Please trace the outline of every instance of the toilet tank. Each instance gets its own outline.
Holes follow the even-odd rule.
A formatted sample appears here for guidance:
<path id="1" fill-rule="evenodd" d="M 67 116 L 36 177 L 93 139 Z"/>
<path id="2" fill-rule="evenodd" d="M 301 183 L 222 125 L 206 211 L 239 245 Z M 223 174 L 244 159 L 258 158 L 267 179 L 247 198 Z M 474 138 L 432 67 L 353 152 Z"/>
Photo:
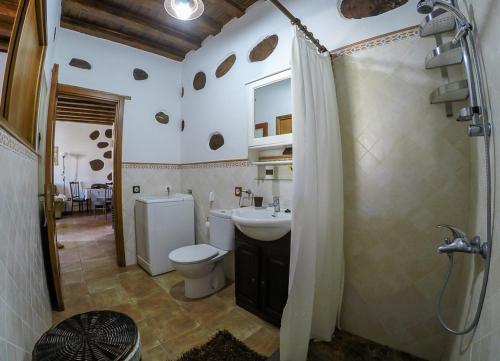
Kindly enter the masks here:
<path id="1" fill-rule="evenodd" d="M 209 215 L 210 229 L 209 234 L 210 238 L 209 243 L 215 247 L 223 250 L 230 251 L 234 249 L 234 227 L 231 216 L 231 210 L 219 209 L 221 210 L 211 210 Z"/>

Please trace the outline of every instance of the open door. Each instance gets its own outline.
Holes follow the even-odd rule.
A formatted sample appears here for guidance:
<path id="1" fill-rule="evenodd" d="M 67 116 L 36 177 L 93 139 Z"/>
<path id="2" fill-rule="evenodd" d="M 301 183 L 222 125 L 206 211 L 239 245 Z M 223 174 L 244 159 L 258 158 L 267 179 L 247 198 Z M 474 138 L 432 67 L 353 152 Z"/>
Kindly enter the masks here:
<path id="1" fill-rule="evenodd" d="M 47 126 L 46 133 L 44 185 L 46 232 L 46 265 L 49 291 L 53 307 L 56 311 L 63 311 L 64 307 L 61 283 L 59 257 L 57 245 L 57 240 L 56 225 L 54 207 L 54 174 L 53 170 L 54 148 L 54 138 L 58 80 L 58 75 L 59 65 L 55 64 L 52 71 L 48 110 Z"/>

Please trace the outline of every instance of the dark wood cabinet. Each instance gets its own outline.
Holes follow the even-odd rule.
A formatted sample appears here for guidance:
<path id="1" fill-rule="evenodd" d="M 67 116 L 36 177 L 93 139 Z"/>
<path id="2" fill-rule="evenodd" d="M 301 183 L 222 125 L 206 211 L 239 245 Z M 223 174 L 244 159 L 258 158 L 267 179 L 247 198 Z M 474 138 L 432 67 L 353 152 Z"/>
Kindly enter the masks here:
<path id="1" fill-rule="evenodd" d="M 288 293 L 290 249 L 290 233 L 278 240 L 270 242 L 265 242 L 251 239 L 236 229 L 235 234 L 236 239 L 235 246 L 235 282 L 236 304 L 252 313 L 273 324 L 280 326 L 282 313 L 287 301 Z"/>

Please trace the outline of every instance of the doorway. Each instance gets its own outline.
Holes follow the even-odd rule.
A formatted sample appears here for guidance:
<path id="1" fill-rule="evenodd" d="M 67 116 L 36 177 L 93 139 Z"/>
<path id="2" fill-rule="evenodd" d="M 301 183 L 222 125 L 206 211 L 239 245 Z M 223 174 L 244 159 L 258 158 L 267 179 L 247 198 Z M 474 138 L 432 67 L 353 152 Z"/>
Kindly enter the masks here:
<path id="1" fill-rule="evenodd" d="M 46 193 L 52 204 L 47 219 L 50 266 L 53 280 L 49 286 L 54 310 L 64 311 L 64 301 L 71 297 L 72 289 L 85 286 L 93 273 L 106 273 L 112 268 L 125 267 L 125 256 L 123 232 L 121 176 L 122 155 L 122 131 L 124 103 L 129 97 L 58 83 L 57 79 L 58 65 L 54 69 L 49 104 L 49 114 L 47 124 L 45 168 Z"/>

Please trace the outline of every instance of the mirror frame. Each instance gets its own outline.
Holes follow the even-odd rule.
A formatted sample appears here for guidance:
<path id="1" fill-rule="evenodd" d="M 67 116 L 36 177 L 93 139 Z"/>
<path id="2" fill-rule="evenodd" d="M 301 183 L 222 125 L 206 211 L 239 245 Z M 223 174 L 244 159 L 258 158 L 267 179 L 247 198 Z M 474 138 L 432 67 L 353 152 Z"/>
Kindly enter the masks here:
<path id="1" fill-rule="evenodd" d="M 291 79 L 291 69 L 286 69 L 257 80 L 247 83 L 248 91 L 249 120 L 248 127 L 248 146 L 251 147 L 279 146 L 292 144 L 293 138 L 293 134 L 275 135 L 257 138 L 254 137 L 255 131 L 255 90 L 283 80 Z"/>

